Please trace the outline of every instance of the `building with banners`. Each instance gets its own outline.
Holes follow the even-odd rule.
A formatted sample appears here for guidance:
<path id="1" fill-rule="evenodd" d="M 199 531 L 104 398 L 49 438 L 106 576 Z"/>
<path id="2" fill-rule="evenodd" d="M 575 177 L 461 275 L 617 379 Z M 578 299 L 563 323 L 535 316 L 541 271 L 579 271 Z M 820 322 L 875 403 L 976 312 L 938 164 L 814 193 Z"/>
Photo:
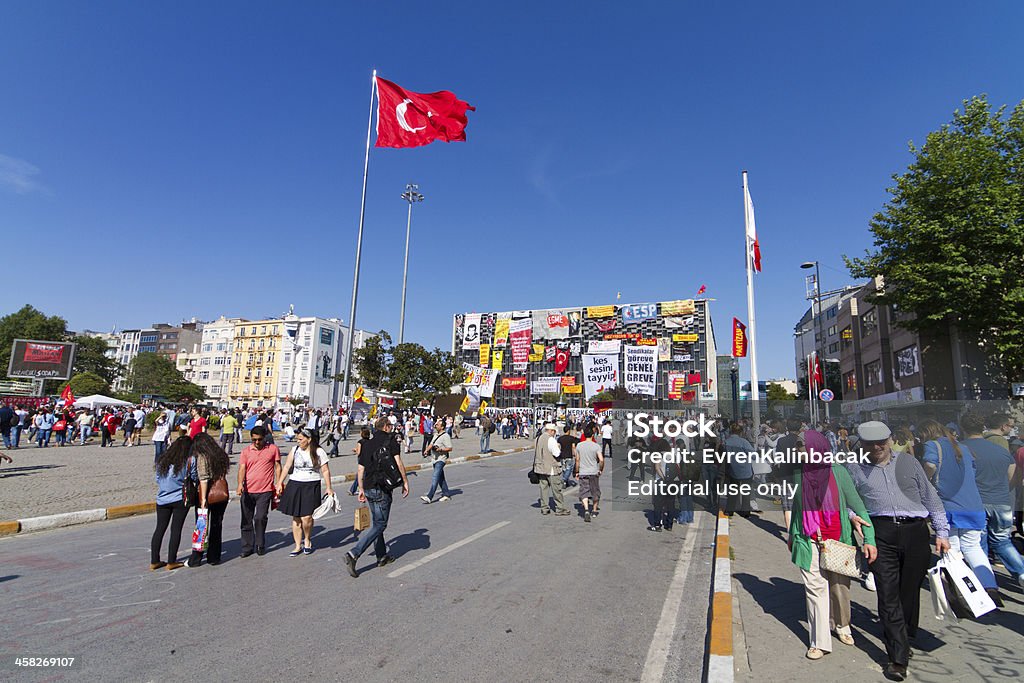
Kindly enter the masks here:
<path id="1" fill-rule="evenodd" d="M 466 385 L 472 402 L 479 398 L 498 408 L 538 404 L 544 394 L 558 394 L 569 407 L 586 407 L 588 399 L 620 387 L 653 409 L 670 409 L 716 403 L 719 384 L 715 339 L 708 299 L 693 299 L 643 303 L 482 313 L 460 313 L 453 316 L 452 353 L 467 371 Z"/>

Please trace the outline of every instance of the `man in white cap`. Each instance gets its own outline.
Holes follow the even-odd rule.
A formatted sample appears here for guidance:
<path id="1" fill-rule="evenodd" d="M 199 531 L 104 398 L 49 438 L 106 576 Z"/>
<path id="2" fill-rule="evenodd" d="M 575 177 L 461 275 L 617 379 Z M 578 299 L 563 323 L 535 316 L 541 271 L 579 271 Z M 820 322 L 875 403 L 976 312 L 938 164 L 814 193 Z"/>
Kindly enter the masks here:
<path id="1" fill-rule="evenodd" d="M 912 455 L 893 451 L 890 428 L 882 422 L 868 421 L 857 428 L 861 449 L 867 454 L 868 462 L 849 464 L 848 468 L 875 530 L 877 557 L 867 556 L 877 585 L 878 610 L 889 660 L 884 670 L 887 679 L 905 681 L 910 653 L 909 640 L 917 635 L 921 585 L 931 562 L 929 518 L 936 535 L 934 546 L 938 554 L 949 550 L 949 527 L 942 503 L 919 462 Z M 856 518 L 855 525 L 863 521 Z"/>
<path id="2" fill-rule="evenodd" d="M 561 465 L 558 460 L 561 450 L 556 437 L 556 425 L 549 422 L 544 427 L 535 444 L 535 455 L 533 463 L 533 471 L 539 481 L 540 491 L 540 505 L 542 514 L 549 514 L 551 510 L 549 499 L 553 497 L 555 502 L 555 515 L 563 516 L 571 514 L 564 502 L 561 472 Z"/>

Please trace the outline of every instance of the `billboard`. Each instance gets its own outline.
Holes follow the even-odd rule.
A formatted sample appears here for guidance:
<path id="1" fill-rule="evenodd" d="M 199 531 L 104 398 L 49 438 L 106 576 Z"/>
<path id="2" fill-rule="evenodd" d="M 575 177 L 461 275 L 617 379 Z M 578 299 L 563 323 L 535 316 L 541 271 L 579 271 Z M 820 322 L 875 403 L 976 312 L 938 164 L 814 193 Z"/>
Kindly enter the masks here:
<path id="1" fill-rule="evenodd" d="M 70 379 L 75 352 L 76 344 L 69 342 L 58 342 L 15 339 L 13 345 L 8 372 L 8 376 L 13 378 Z"/>

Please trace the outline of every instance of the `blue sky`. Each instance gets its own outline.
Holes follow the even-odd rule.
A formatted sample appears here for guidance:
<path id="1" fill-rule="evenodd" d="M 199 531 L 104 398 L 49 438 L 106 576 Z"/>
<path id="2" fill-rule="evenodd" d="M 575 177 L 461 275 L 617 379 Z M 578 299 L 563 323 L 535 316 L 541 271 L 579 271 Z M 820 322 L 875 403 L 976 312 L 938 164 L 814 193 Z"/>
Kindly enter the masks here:
<path id="1" fill-rule="evenodd" d="M 348 319 L 371 70 L 416 92 L 450 89 L 472 104 L 467 142 L 371 152 L 358 328 L 398 330 L 406 206 L 399 196 L 407 182 L 418 183 L 427 200 L 414 209 L 406 338 L 448 348 L 452 313 L 614 303 L 689 298 L 706 282 L 720 349 L 729 349 L 732 315 L 746 319 L 741 170 L 749 170 L 765 270 L 756 280 L 760 376 L 794 376 L 792 328 L 805 308 L 802 260 L 820 259 L 825 289 L 850 282 L 840 258 L 871 246 L 866 222 L 882 205 L 891 176 L 909 163 L 907 146 L 948 120 L 963 99 L 981 93 L 1010 106 L 1024 98 L 1022 3 L 834 3 L 560 2 L 485 3 L 329 2 L 38 2 L 0 2 L 0 230 L 5 237 L 0 314 L 27 303 L 67 319 L 72 328 L 111 329 L 229 314 L 253 318 L 281 314 L 294 302 L 298 313 Z"/>

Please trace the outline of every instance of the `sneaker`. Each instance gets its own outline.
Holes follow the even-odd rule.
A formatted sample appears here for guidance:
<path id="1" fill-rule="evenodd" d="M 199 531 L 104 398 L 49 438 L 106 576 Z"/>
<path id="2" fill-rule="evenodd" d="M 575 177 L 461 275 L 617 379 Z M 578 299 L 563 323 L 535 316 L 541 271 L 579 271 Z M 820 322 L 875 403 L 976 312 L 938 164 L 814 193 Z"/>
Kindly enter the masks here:
<path id="1" fill-rule="evenodd" d="M 424 495 L 419 498 L 426 504 L 430 504 L 431 503 L 431 499 L 429 498 L 425 495 Z"/>
<path id="2" fill-rule="evenodd" d="M 443 495 L 439 500 L 439 502 L 446 502 L 450 501 L 450 497 L 446 495 Z"/>
<path id="3" fill-rule="evenodd" d="M 591 522 L 592 517 L 591 516 L 591 512 L 587 510 L 584 514 L 584 521 L 587 522 Z"/>
<path id="4" fill-rule="evenodd" d="M 655 532 L 660 532 L 662 531 L 662 527 L 657 525 L 647 526 L 647 530 Z"/>
<path id="5" fill-rule="evenodd" d="M 191 562 L 191 558 L 188 558 L 182 565 L 186 568 L 195 568 L 199 566 L 199 565 L 198 561 L 194 566 Z"/>
<path id="6" fill-rule="evenodd" d="M 343 558 L 347 569 L 350 575 L 354 578 L 358 578 L 358 573 L 356 569 L 356 559 L 350 552 L 346 552 Z"/>
<path id="7" fill-rule="evenodd" d="M 883 673 L 887 679 L 895 681 L 904 681 L 906 678 L 907 670 L 906 666 L 893 663 L 888 663 L 885 667 Z"/>
<path id="8" fill-rule="evenodd" d="M 869 572 L 864 580 L 864 586 L 866 590 L 873 592 L 877 591 L 876 590 L 875 578 L 873 573 Z"/>
<path id="9" fill-rule="evenodd" d="M 571 514 L 569 510 L 558 510 L 553 513 L 557 516 L 568 516 Z"/>

